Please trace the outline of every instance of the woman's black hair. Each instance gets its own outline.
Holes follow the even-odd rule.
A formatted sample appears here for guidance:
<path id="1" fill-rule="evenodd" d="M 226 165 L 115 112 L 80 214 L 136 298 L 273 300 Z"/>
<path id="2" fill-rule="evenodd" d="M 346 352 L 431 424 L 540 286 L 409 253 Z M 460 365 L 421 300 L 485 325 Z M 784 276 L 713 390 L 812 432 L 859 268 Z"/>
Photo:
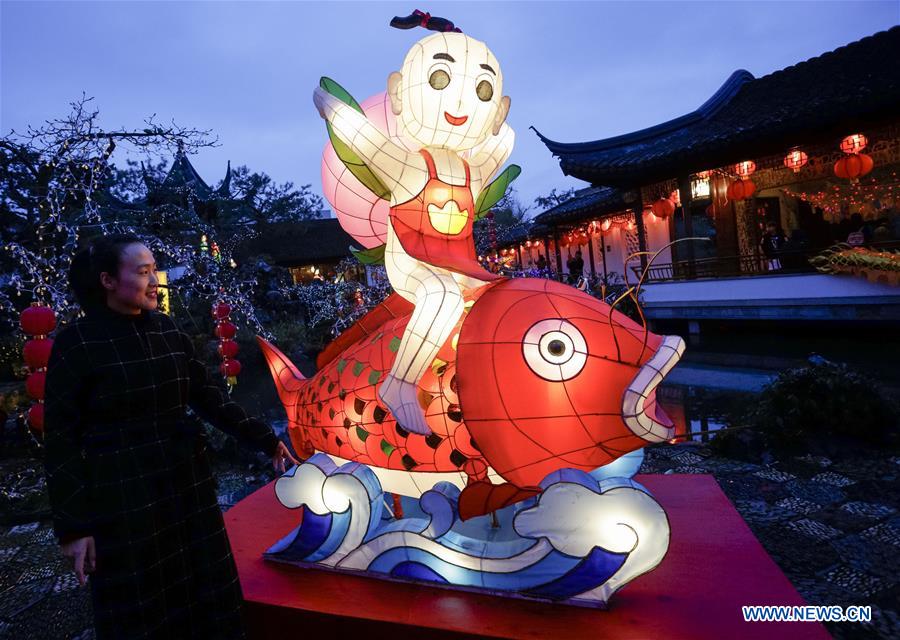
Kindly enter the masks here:
<path id="1" fill-rule="evenodd" d="M 138 236 L 131 234 L 111 234 L 94 239 L 89 245 L 74 256 L 69 271 L 69 285 L 82 309 L 87 312 L 106 306 L 106 289 L 102 286 L 100 278 L 102 272 L 119 274 L 121 256 L 128 245 L 144 243 Z"/>

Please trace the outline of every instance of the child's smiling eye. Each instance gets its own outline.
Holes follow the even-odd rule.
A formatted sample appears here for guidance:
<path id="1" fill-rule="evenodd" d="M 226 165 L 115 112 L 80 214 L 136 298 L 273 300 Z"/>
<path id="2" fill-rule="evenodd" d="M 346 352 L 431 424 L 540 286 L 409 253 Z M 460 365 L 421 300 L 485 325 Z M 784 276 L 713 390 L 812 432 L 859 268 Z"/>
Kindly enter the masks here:
<path id="1" fill-rule="evenodd" d="M 444 90 L 449 84 L 451 79 L 449 73 L 442 69 L 437 69 L 429 76 L 429 85 L 436 90 Z"/>

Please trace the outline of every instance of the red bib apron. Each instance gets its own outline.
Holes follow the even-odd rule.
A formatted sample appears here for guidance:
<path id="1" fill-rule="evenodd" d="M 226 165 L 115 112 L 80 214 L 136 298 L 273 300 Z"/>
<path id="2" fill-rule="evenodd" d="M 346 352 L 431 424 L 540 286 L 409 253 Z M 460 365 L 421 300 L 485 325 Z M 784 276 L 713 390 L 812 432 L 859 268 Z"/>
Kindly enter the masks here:
<path id="1" fill-rule="evenodd" d="M 420 152 L 425 159 L 429 175 L 429 179 L 422 191 L 415 197 L 390 209 L 390 218 L 395 232 L 404 250 L 412 257 L 422 262 L 484 281 L 493 281 L 503 277 L 483 269 L 477 260 L 473 235 L 473 225 L 475 213 L 469 166 L 463 159 L 466 179 L 464 186 L 452 185 L 439 179 L 433 158 L 429 152 L 422 148 Z"/>

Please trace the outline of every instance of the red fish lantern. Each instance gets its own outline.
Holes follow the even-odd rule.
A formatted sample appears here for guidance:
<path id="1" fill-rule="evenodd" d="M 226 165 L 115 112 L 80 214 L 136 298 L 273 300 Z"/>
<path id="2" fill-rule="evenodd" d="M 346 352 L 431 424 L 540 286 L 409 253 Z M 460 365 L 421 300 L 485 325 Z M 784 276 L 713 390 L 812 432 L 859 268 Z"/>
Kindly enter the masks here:
<path id="1" fill-rule="evenodd" d="M 297 451 L 316 450 L 371 466 L 387 491 L 405 491 L 402 479 L 383 470 L 462 474 L 462 487 L 479 481 L 476 467 L 493 469 L 517 496 L 526 489 L 532 493 L 545 475 L 564 466 L 590 471 L 648 443 L 671 440 L 675 428 L 656 401 L 656 386 L 679 359 L 684 348 L 682 339 L 646 333 L 642 327 L 587 294 L 573 294 L 568 286 L 540 279 L 516 278 L 475 290 L 465 312 L 418 385 L 431 435 L 408 433 L 378 401 L 378 388 L 384 381 L 413 308 L 395 293 L 344 333 L 319 355 L 317 376 L 307 381 L 285 355 L 267 342 L 258 338 L 289 419 L 289 434 Z M 470 517 L 503 507 L 502 491 L 473 512 Z M 596 380 L 603 380 L 611 392 L 597 394 Z M 500 392 L 485 394 L 486 385 Z"/>
<path id="2" fill-rule="evenodd" d="M 20 323 L 23 331 L 30 336 L 23 348 L 23 359 L 31 372 L 26 381 L 26 393 L 36 401 L 28 411 L 27 420 L 30 427 L 38 436 L 43 436 L 44 420 L 45 373 L 53 343 L 47 336 L 57 327 L 56 313 L 48 306 L 36 302 L 21 312 Z"/>
<path id="3" fill-rule="evenodd" d="M 785 167 L 789 168 L 795 173 L 799 173 L 803 166 L 807 165 L 808 159 L 808 155 L 804 152 L 798 149 L 792 149 L 785 157 L 783 161 Z"/>
<path id="4" fill-rule="evenodd" d="M 212 316 L 216 322 L 215 334 L 220 340 L 218 351 L 223 360 L 219 368 L 230 387 L 237 384 L 237 376 L 241 370 L 241 363 L 235 358 L 239 350 L 238 344 L 234 340 L 237 328 L 229 319 L 232 309 L 229 304 L 219 301 L 212 306 Z"/>
<path id="5" fill-rule="evenodd" d="M 661 198 L 654 202 L 651 208 L 653 214 L 657 217 L 663 219 L 667 218 L 673 214 L 675 210 L 675 204 L 669 198 Z"/>

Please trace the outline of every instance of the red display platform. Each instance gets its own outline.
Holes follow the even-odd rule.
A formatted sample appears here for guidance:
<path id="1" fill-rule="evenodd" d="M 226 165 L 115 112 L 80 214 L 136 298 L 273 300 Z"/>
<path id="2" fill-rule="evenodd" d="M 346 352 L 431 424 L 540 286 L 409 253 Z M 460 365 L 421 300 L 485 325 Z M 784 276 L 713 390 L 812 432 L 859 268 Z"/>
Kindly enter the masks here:
<path id="1" fill-rule="evenodd" d="M 455 638 L 476 636 L 509 638 L 708 639 L 764 638 L 768 640 L 830 638 L 824 627 L 816 623 L 745 623 L 742 618 L 741 605 L 801 605 L 806 604 L 747 527 L 711 475 L 644 475 L 635 478 L 649 489 L 668 514 L 672 533 L 669 553 L 657 570 L 636 579 L 614 595 L 606 611 L 492 596 L 301 568 L 263 560 L 262 552 L 297 526 L 299 513 L 282 507 L 274 496 L 273 482 L 246 498 L 224 515 L 246 602 L 247 623 L 251 638 L 272 638 L 299 632 L 305 637 L 346 637 L 349 633 L 361 638 Z"/>

